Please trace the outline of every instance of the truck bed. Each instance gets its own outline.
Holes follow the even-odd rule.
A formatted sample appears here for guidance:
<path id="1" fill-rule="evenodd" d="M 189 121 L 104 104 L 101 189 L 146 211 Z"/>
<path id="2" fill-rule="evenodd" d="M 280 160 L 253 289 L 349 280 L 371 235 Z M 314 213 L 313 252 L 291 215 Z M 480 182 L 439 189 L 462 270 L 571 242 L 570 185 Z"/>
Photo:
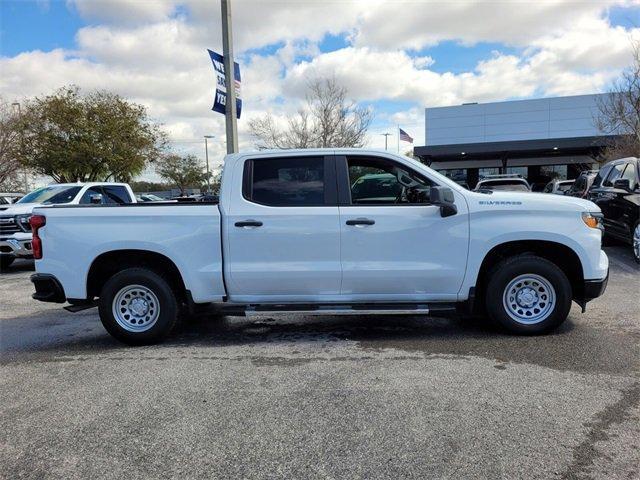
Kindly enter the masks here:
<path id="1" fill-rule="evenodd" d="M 64 286 L 66 298 L 87 298 L 87 276 L 93 262 L 103 253 L 118 250 L 154 252 L 164 256 L 175 264 L 181 274 L 188 292 L 195 303 L 218 302 L 223 300 L 225 292 L 222 274 L 221 231 L 221 217 L 217 203 L 137 203 L 139 204 L 94 206 L 88 205 L 65 205 L 37 208 L 33 213 L 46 215 L 46 227 L 39 233 L 43 241 L 44 258 L 38 261 L 38 269 L 55 275 Z"/>

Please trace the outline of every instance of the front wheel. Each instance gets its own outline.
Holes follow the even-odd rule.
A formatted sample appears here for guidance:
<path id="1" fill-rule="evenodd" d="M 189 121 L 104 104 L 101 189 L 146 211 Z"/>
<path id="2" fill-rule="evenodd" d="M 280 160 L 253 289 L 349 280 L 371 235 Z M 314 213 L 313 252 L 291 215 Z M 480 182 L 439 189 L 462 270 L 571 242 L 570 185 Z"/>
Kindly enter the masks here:
<path id="1" fill-rule="evenodd" d="M 167 282 L 159 275 L 153 271 L 143 268 L 129 268 L 114 275 L 106 282 L 100 294 L 99 303 L 100 318 L 106 330 L 118 340 L 131 345 L 139 345 L 156 343 L 164 338 L 174 327 L 178 314 L 178 304 L 175 293 Z"/>
<path id="2" fill-rule="evenodd" d="M 494 268 L 490 275 L 485 298 L 487 311 L 491 319 L 512 333 L 535 335 L 548 332 L 556 328 L 567 319 L 571 306 L 572 292 L 571 286 L 564 272 L 555 264 L 543 258 L 532 255 L 521 255 L 504 260 Z"/>

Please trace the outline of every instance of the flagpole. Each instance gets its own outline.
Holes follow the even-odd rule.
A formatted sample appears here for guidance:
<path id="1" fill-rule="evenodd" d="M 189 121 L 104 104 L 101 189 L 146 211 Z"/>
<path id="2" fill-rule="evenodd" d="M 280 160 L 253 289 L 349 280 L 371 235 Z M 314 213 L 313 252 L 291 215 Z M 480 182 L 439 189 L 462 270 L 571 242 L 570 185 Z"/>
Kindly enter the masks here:
<path id="1" fill-rule="evenodd" d="M 397 128 L 397 152 L 399 155 L 400 149 L 400 128 L 398 123 Z"/>

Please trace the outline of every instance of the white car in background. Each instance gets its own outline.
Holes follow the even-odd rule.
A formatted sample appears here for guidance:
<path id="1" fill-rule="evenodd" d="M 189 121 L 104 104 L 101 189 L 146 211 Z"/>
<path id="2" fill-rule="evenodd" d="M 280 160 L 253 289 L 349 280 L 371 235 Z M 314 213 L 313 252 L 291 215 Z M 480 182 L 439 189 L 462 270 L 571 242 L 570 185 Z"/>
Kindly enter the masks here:
<path id="1" fill-rule="evenodd" d="M 532 190 L 530 185 L 525 179 L 518 175 L 504 174 L 497 174 L 495 175 L 490 175 L 485 177 L 478 182 L 474 190 L 477 191 L 505 191 L 528 192 Z"/>
<path id="2" fill-rule="evenodd" d="M 11 204 L 0 204 L 0 271 L 8 268 L 16 258 L 32 258 L 32 234 L 29 222 L 33 209 L 40 206 L 64 204 L 79 205 L 119 204 L 136 203 L 136 198 L 128 184 L 120 183 L 89 183 L 55 184 L 37 189 L 21 198 L 18 202 Z"/>

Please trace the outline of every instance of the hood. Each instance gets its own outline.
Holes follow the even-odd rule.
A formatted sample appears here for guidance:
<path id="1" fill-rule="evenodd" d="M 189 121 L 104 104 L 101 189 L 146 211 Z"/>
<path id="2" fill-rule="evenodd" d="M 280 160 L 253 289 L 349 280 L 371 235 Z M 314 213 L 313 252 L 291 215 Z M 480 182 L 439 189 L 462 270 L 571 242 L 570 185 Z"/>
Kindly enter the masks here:
<path id="1" fill-rule="evenodd" d="M 5 205 L 6 209 L 0 208 L 0 216 L 12 215 L 31 214 L 34 208 L 42 206 L 42 204 L 36 203 L 25 203 L 21 204 L 19 203 L 17 204 Z"/>
<path id="2" fill-rule="evenodd" d="M 535 209 L 546 210 L 585 211 L 596 212 L 600 212 L 600 208 L 593 202 L 583 199 L 575 197 L 544 193 L 524 192 L 495 191 L 489 194 L 475 192 L 471 192 L 473 195 L 471 199 L 472 203 L 480 207 L 487 206 L 500 206 L 513 207 L 524 210 Z"/>

